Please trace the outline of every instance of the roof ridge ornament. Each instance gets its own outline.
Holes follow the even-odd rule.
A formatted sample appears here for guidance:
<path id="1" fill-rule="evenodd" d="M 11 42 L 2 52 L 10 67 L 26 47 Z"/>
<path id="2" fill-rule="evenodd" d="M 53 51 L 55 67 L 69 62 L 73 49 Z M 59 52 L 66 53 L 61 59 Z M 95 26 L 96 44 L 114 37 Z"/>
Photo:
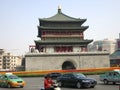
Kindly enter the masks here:
<path id="1" fill-rule="evenodd" d="M 61 13 L 61 6 L 59 4 L 58 9 L 58 13 Z"/>

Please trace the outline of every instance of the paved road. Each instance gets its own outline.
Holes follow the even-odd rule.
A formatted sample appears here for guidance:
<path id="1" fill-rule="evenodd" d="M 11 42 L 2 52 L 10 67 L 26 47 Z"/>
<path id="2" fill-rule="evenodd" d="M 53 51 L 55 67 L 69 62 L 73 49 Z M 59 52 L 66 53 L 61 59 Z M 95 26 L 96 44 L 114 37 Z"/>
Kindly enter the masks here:
<path id="1" fill-rule="evenodd" d="M 43 87 L 43 78 L 37 77 L 33 77 L 35 78 L 23 78 L 27 83 L 27 85 L 23 88 L 0 88 L 0 90 L 40 90 L 41 87 Z M 99 76 L 95 75 L 91 76 L 89 76 L 95 78 L 98 82 L 98 86 L 97 84 L 95 88 L 86 89 L 84 88 L 79 90 L 81 90 L 120 90 L 119 87 L 120 84 L 114 85 L 110 84 L 112 85 L 105 85 L 101 82 L 99 80 Z M 66 87 L 68 88 L 61 88 L 61 90 L 78 90 L 77 88 L 70 88 Z"/>

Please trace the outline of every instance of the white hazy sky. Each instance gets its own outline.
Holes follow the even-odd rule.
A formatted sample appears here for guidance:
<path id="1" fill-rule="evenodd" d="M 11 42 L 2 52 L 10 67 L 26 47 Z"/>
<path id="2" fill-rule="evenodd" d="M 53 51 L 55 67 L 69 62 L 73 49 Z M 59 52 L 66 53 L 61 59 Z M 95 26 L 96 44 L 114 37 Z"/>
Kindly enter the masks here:
<path id="1" fill-rule="evenodd" d="M 87 21 L 82 25 L 86 26 L 88 25 L 89 27 L 84 33 L 86 39 L 100 40 L 108 38 L 109 39 L 116 39 L 119 37 L 120 29 L 120 0 L 0 0 L 0 48 L 17 55 L 24 55 L 25 53 L 29 51 L 29 45 L 35 45 L 34 40 L 38 40 L 40 38 L 37 38 L 38 32 L 37 25 L 38 27 L 39 23 L 38 18 L 47 18 L 52 16 L 56 14 L 59 4 L 62 8 L 62 11 L 63 13 L 72 17 L 85 19 L 86 17 Z"/>

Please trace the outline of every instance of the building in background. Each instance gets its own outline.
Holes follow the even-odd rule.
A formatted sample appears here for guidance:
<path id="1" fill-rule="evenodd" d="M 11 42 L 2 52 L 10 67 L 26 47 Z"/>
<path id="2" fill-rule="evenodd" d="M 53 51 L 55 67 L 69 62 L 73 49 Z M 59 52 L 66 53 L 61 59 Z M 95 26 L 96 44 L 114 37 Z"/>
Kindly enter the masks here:
<path id="1" fill-rule="evenodd" d="M 0 49 L 0 70 L 3 69 L 3 61 L 4 49 Z"/>
<path id="2" fill-rule="evenodd" d="M 117 49 L 117 43 L 116 39 L 112 40 L 106 39 L 102 40 L 99 40 L 95 41 L 91 44 L 88 46 L 89 51 L 106 51 L 110 53 L 110 54 L 114 53 Z"/>
<path id="3" fill-rule="evenodd" d="M 117 49 L 120 49 L 120 35 L 119 33 L 119 38 L 117 40 Z"/>
<path id="4" fill-rule="evenodd" d="M 9 70 L 9 71 L 13 70 L 11 71 L 16 70 L 14 71 L 18 70 L 16 68 L 21 66 L 22 61 L 22 57 L 13 55 L 10 53 L 5 52 L 4 49 L 0 49 L 0 68 L 1 72 L 3 70 Z"/>
<path id="5" fill-rule="evenodd" d="M 119 66 L 120 68 L 120 35 L 119 33 L 119 38 L 116 40 L 117 42 L 116 46 L 117 44 L 117 48 L 115 52 L 110 55 L 110 65 L 113 66 Z"/>

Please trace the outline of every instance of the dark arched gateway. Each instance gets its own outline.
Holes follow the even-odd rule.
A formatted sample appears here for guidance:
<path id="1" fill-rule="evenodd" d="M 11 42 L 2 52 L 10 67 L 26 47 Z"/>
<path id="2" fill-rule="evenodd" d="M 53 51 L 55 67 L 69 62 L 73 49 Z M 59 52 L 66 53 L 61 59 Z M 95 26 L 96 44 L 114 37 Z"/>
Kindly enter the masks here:
<path id="1" fill-rule="evenodd" d="M 62 66 L 62 70 L 75 69 L 76 69 L 76 68 L 72 62 L 70 61 L 65 61 Z"/>

